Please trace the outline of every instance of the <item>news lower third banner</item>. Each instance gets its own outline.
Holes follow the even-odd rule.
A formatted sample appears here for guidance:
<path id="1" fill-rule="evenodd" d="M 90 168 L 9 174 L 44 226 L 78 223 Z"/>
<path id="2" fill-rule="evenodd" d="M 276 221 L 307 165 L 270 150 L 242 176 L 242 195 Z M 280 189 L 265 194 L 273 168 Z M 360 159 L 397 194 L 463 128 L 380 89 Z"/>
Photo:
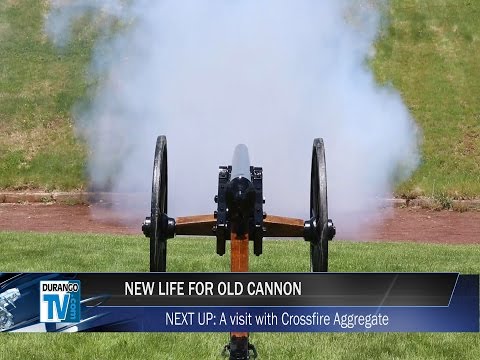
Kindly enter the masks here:
<path id="1" fill-rule="evenodd" d="M 57 332 L 94 331 L 98 332 L 127 331 L 150 332 L 410 332 L 479 332 L 479 275 L 460 275 L 456 273 L 0 273 L 0 331 Z"/>

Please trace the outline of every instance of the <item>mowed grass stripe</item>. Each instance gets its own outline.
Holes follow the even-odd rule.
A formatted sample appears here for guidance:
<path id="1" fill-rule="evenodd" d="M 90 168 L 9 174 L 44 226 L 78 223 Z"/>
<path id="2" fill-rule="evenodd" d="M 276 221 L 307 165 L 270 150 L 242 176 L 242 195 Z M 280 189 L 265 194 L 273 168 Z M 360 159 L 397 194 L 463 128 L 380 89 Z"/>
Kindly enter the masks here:
<path id="1" fill-rule="evenodd" d="M 140 272 L 149 270 L 149 240 L 143 236 L 107 235 L 60 233 L 0 232 L 0 248 L 2 252 L 0 259 L 0 270 L 6 272 L 38 271 L 55 272 Z M 401 242 L 344 242 L 335 239 L 329 246 L 329 272 L 381 272 L 385 271 L 400 272 L 445 272 L 480 273 L 480 245 L 429 244 Z M 215 238 L 189 237 L 177 237 L 168 241 L 167 254 L 167 270 L 173 272 L 218 272 L 229 271 L 229 253 L 222 257 L 216 255 Z M 309 272 L 309 246 L 304 240 L 265 240 L 263 255 L 259 257 L 252 255 L 250 259 L 250 270 L 261 272 Z"/>
<path id="2" fill-rule="evenodd" d="M 89 334 L 6 334 L 0 335 L 0 360 L 21 358 L 32 359 L 219 359 L 221 347 L 228 341 L 227 334 L 216 333 L 148 334 L 113 334 L 93 333 Z M 454 359 L 480 359 L 480 337 L 476 334 L 360 334 L 297 334 L 253 333 L 252 340 L 259 350 L 262 359 Z M 0 261 L 0 271 L 62 271 L 115 272 L 144 271 L 148 269 L 148 240 L 141 236 L 92 235 L 84 234 L 50 234 L 7 232 L 0 232 L 0 247 L 2 254 Z M 463 273 L 480 273 L 480 245 L 452 245 L 401 243 L 355 243 L 336 240 L 330 244 L 330 271 L 457 271 Z M 228 252 L 223 258 L 215 254 L 215 241 L 211 238 L 177 238 L 168 242 L 168 271 L 229 271 Z M 300 240 L 266 240 L 263 256 L 251 258 L 251 271 L 289 271 L 308 272 L 309 265 L 307 244 Z"/>
<path id="3" fill-rule="evenodd" d="M 300 334 L 252 333 L 251 340 L 259 351 L 260 360 L 294 359 L 363 360 L 367 359 L 394 360 L 400 359 L 405 360 L 423 359 L 440 360 L 471 360 L 480 358 L 480 336 L 476 334 L 393 333 L 379 334 L 336 334 L 308 333 Z M 222 348 L 228 341 L 228 335 L 219 333 L 181 333 L 177 334 L 151 333 L 144 334 L 136 333 L 85 333 L 81 334 L 0 334 L 0 360 L 21 359 L 110 359 L 114 360 L 131 359 L 185 360 L 200 359 L 223 359 L 220 355 Z"/>

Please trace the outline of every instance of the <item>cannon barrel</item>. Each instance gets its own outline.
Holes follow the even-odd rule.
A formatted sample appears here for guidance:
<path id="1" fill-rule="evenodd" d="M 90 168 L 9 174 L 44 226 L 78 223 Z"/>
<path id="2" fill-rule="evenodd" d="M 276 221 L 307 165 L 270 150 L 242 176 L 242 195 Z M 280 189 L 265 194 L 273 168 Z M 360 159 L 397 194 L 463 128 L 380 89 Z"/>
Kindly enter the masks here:
<path id="1" fill-rule="evenodd" d="M 236 145 L 233 155 L 231 166 L 219 166 L 218 192 L 214 199 L 217 204 L 217 210 L 213 212 L 216 223 L 213 227 L 213 231 L 217 239 L 217 254 L 221 255 L 225 255 L 225 242 L 233 238 L 240 239 L 247 239 L 254 242 L 254 252 L 257 256 L 262 253 L 263 223 L 262 168 L 251 166 L 247 148 L 244 144 Z"/>
<path id="2" fill-rule="evenodd" d="M 247 147 L 241 143 L 235 149 L 232 161 L 232 167 L 230 180 L 227 184 L 226 189 L 226 203 L 229 213 L 230 219 L 239 224 L 248 225 L 249 218 L 253 213 L 255 205 L 256 193 L 251 180 L 251 173 L 249 156 Z M 248 231 L 248 227 L 240 226 L 240 232 Z"/>
<path id="3" fill-rule="evenodd" d="M 250 160 L 247 146 L 243 144 L 239 144 L 235 147 L 232 161 L 232 165 L 231 178 L 242 177 L 249 178 L 247 179 L 251 180 Z"/>

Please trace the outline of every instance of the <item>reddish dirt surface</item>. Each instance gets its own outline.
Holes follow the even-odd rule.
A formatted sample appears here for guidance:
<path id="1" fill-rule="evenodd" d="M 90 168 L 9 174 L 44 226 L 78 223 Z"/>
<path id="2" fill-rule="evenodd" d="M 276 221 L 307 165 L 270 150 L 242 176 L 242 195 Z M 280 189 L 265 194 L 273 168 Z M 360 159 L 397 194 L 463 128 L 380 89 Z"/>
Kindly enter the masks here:
<path id="1" fill-rule="evenodd" d="M 130 226 L 121 223 L 119 219 L 106 208 L 96 208 L 93 216 L 91 206 L 78 205 L 72 206 L 54 204 L 50 205 L 40 204 L 0 204 L 0 231 L 73 232 L 82 233 L 141 234 L 140 225 L 143 219 L 141 217 Z M 373 227 L 364 238 L 356 236 L 357 240 L 432 242 L 437 243 L 475 243 L 480 244 L 480 212 L 476 211 L 465 212 L 441 211 L 435 211 L 412 208 L 395 208 L 385 214 L 384 220 Z M 341 232 L 339 231 L 337 238 L 343 239 Z"/>
<path id="2" fill-rule="evenodd" d="M 462 244 L 473 243 L 480 244 L 480 211 L 461 212 L 451 211 L 439 211 L 411 208 L 395 208 L 392 213 L 384 218 L 383 222 L 375 226 L 369 236 L 371 240 L 408 241 L 438 243 L 453 243 Z"/>
<path id="3" fill-rule="evenodd" d="M 83 205 L 73 205 L 43 204 L 33 203 L 31 204 L 0 204 L 0 230 L 48 232 L 100 233 L 115 234 L 141 234 L 141 219 L 139 219 L 139 226 L 126 226 L 111 213 L 106 209 L 96 208 L 94 213 L 91 206 Z"/>

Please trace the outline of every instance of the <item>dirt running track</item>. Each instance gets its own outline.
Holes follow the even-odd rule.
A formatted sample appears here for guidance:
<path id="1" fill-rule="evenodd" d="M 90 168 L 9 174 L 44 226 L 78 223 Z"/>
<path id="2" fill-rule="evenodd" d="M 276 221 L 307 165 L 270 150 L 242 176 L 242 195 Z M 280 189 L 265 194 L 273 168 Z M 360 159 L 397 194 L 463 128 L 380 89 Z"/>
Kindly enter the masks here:
<path id="1" fill-rule="evenodd" d="M 358 240 L 431 242 L 438 243 L 475 243 L 480 244 L 480 212 L 476 211 L 466 212 L 438 211 L 410 208 L 397 208 L 386 213 L 383 221 L 372 228 L 368 235 L 363 239 L 356 236 Z M 72 206 L 68 205 L 22 204 L 0 204 L 0 231 L 70 232 L 85 233 L 134 234 L 141 234 L 140 226 L 142 219 L 140 218 L 130 227 L 121 223 L 106 209 L 96 209 L 97 216 L 93 216 L 89 206 L 79 205 Z M 343 239 L 342 234 L 340 228 L 337 237 Z"/>

